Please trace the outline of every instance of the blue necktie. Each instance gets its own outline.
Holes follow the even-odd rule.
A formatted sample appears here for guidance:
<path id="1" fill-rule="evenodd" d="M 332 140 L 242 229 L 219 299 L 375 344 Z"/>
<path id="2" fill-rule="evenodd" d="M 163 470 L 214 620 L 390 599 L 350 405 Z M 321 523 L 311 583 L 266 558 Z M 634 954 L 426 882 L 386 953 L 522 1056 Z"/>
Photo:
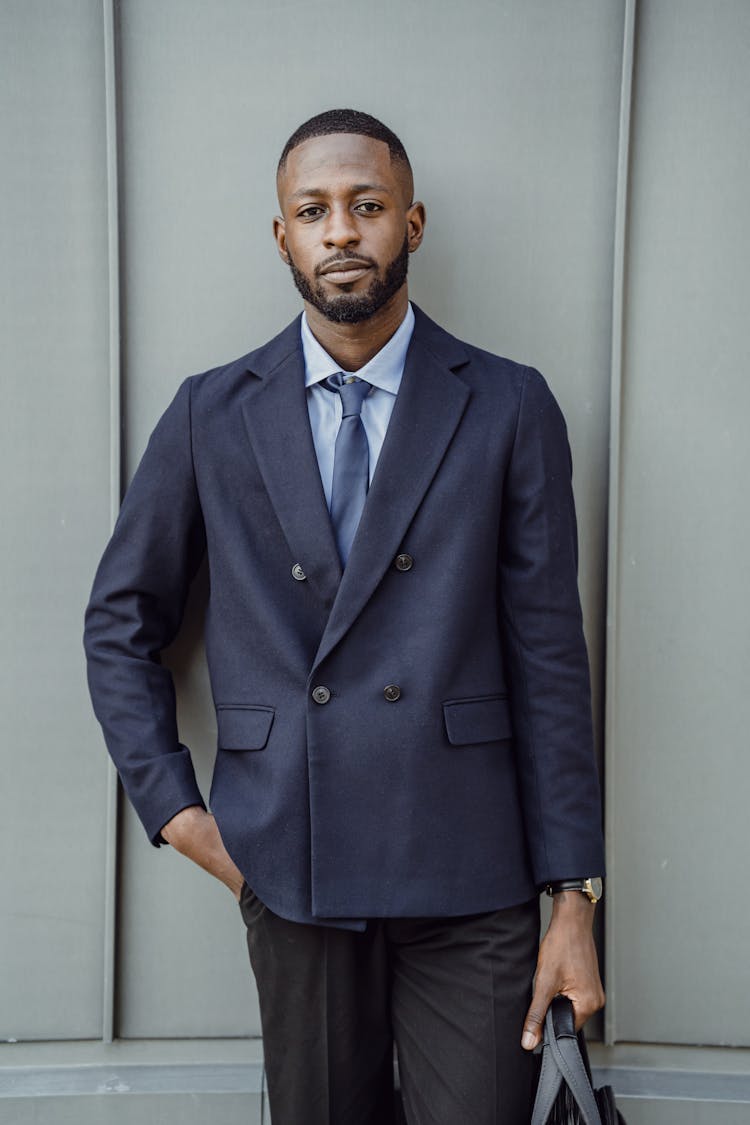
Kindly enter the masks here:
<path id="1" fill-rule="evenodd" d="M 339 394 L 342 402 L 343 414 L 335 444 L 331 509 L 331 516 L 342 565 L 346 565 L 365 502 L 369 483 L 369 451 L 367 438 L 361 418 L 362 402 L 371 389 L 370 384 L 353 376 L 345 376 L 340 372 L 324 380 L 328 389 Z"/>

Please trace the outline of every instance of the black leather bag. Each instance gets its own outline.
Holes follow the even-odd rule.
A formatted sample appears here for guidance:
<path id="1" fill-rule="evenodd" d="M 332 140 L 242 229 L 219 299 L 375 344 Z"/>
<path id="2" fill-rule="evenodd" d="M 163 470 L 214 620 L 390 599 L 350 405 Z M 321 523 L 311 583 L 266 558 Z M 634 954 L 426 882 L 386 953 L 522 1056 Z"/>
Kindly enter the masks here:
<path id="1" fill-rule="evenodd" d="M 625 1125 L 624 1119 L 616 1107 L 612 1086 L 606 1086 L 596 1090 L 592 1089 L 591 1072 L 583 1033 L 576 1034 L 572 1004 L 566 997 L 558 996 L 552 1002 L 546 1016 L 541 1068 L 531 1125 Z"/>

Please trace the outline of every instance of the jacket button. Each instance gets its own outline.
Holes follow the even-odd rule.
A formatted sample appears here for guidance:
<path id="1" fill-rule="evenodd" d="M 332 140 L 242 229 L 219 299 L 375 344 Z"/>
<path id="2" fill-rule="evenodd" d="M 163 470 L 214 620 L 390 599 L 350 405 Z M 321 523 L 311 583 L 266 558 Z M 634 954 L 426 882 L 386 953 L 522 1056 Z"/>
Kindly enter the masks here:
<path id="1" fill-rule="evenodd" d="M 395 684 L 389 684 L 384 689 L 383 693 L 386 700 L 392 702 L 398 701 L 401 695 L 401 690 L 399 686 Z"/>
<path id="2" fill-rule="evenodd" d="M 331 691 L 326 686 L 320 685 L 312 688 L 312 697 L 315 702 L 322 705 L 327 703 L 331 697 Z"/>
<path id="3" fill-rule="evenodd" d="M 412 568 L 414 560 L 412 556 L 406 553 L 397 554 L 395 561 L 395 565 L 396 569 L 402 572 L 408 571 Z"/>
<path id="4" fill-rule="evenodd" d="M 291 569 L 291 573 L 293 578 L 298 581 L 302 581 L 306 580 L 306 575 L 302 567 L 299 563 L 295 563 Z"/>

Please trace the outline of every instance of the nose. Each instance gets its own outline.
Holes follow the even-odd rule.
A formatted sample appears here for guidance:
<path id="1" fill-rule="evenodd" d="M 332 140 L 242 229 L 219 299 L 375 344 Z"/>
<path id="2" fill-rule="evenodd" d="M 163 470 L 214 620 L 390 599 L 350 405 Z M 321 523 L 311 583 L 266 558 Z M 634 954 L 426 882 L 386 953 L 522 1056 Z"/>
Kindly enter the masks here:
<path id="1" fill-rule="evenodd" d="M 361 240 L 355 218 L 347 206 L 332 208 L 327 219 L 324 236 L 326 246 L 342 248 L 356 244 Z"/>

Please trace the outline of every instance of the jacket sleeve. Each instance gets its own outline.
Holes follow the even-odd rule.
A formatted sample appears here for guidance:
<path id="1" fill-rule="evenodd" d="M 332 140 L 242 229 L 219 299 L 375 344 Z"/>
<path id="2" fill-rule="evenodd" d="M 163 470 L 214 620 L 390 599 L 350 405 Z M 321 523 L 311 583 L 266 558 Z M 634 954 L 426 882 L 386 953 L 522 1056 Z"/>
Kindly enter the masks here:
<path id="1" fill-rule="evenodd" d="M 601 825 L 601 802 L 593 750 L 589 671 L 577 582 L 577 531 L 571 480 L 571 459 L 563 415 L 541 375 L 533 369 L 526 369 L 513 448 L 506 476 L 500 555 L 500 608 L 509 674 L 521 797 L 533 874 L 539 887 L 553 880 L 604 874 L 604 852 Z"/>
<path id="2" fill-rule="evenodd" d="M 98 568 L 86 616 L 84 639 L 92 703 L 125 789 L 154 845 L 161 843 L 160 828 L 185 806 L 204 804 L 196 782 L 189 751 L 178 742 L 172 674 L 161 663 L 161 651 L 172 641 L 180 625 L 189 587 L 205 552 L 205 533 L 192 462 L 190 411 L 191 381 L 186 381 L 157 425 L 125 498 L 111 539 Z"/>

